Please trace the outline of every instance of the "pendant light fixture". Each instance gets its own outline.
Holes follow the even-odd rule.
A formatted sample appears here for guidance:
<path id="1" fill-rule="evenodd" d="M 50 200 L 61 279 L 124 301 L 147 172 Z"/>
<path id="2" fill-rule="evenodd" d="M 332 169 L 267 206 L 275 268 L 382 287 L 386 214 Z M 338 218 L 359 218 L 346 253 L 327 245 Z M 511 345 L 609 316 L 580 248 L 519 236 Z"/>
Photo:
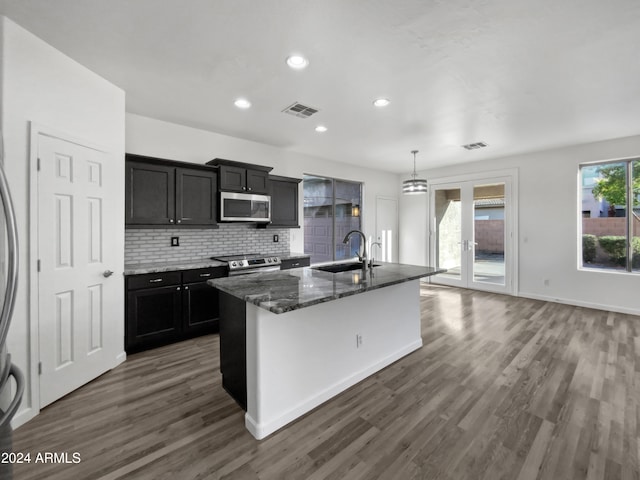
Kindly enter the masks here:
<path id="1" fill-rule="evenodd" d="M 412 150 L 411 152 L 414 157 L 414 167 L 412 175 L 412 179 L 403 181 L 402 190 L 404 194 L 421 194 L 427 192 L 427 180 L 417 178 L 416 167 L 416 155 L 418 152 L 418 150 Z"/>

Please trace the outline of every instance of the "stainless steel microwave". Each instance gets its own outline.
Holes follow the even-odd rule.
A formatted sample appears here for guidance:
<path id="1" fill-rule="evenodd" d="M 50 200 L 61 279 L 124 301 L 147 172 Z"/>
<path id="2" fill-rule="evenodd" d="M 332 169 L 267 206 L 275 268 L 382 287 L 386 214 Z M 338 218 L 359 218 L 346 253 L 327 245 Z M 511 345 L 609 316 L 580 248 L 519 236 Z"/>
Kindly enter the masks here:
<path id="1" fill-rule="evenodd" d="M 245 193 L 220 192 L 220 221 L 241 222 L 262 222 L 266 223 L 271 221 L 271 197 L 266 195 L 249 194 Z"/>

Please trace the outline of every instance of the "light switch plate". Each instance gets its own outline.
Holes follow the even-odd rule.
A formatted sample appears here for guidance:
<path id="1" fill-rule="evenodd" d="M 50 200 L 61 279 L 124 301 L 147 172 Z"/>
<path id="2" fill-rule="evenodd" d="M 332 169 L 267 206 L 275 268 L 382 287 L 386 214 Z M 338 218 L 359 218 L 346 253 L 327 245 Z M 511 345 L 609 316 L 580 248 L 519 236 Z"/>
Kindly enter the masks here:
<path id="1" fill-rule="evenodd" d="M 171 245 L 172 247 L 176 247 L 179 246 L 179 237 L 175 236 L 173 237 L 171 237 Z"/>

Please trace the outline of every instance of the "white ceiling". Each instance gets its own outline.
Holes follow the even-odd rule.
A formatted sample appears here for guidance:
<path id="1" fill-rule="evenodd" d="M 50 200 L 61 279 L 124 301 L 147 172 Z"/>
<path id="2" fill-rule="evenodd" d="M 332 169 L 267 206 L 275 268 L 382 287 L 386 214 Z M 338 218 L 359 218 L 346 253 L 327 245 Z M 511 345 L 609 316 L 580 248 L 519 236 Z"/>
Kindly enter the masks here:
<path id="1" fill-rule="evenodd" d="M 413 166 L 410 151 L 418 148 L 418 169 L 423 169 L 640 133 L 640 2 L 636 0 L 318 0 L 0 0 L 0 12 L 90 69 L 124 89 L 129 112 L 282 147 L 289 150 L 399 173 L 409 172 Z M 295 101 L 321 109 L 310 119 L 300 119 L 280 112 Z M 305 71 L 292 71 L 284 62 L 291 52 L 301 52 L 312 62 Z M 233 106 L 235 97 L 247 97 L 254 106 L 245 112 Z M 490 147 L 470 152 L 461 148 L 462 143 L 487 142 Z M 393 102 L 383 110 L 372 107 L 372 101 L 382 95 Z M 330 129 L 322 135 L 313 130 L 320 122 Z"/>

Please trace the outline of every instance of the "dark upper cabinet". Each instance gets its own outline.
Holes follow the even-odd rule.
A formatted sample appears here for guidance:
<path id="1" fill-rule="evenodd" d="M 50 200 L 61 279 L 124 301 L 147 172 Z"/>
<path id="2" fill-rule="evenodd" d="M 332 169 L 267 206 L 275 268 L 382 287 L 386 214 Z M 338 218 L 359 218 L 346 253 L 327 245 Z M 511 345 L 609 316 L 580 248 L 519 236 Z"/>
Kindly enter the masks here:
<path id="1" fill-rule="evenodd" d="M 176 223 L 190 225 L 216 225 L 216 200 L 217 194 L 216 173 L 212 171 L 208 171 L 183 168 L 176 168 Z"/>
<path id="2" fill-rule="evenodd" d="M 299 179 L 271 175 L 269 179 L 269 193 L 271 197 L 271 223 L 265 227 L 283 227 L 298 228 L 299 224 L 298 203 Z"/>
<path id="3" fill-rule="evenodd" d="M 228 191 L 241 192 L 260 194 L 268 194 L 268 172 L 260 170 L 250 169 L 227 165 L 221 165 L 219 168 L 220 181 L 219 186 L 220 190 Z"/>
<path id="4" fill-rule="evenodd" d="M 259 170 L 247 169 L 246 174 L 246 183 L 247 191 L 251 193 L 262 194 L 267 194 L 269 189 L 268 181 L 269 177 L 268 172 L 263 171 Z"/>
<path id="5" fill-rule="evenodd" d="M 221 166 L 219 169 L 219 184 L 220 190 L 236 191 L 240 192 L 244 191 L 244 187 L 246 186 L 246 169 L 232 166 Z"/>
<path id="6" fill-rule="evenodd" d="M 175 212 L 175 167 L 132 161 L 127 161 L 125 182 L 126 194 L 125 202 L 126 206 L 126 224 L 166 225 L 174 222 Z"/>
<path id="7" fill-rule="evenodd" d="M 125 205 L 126 210 L 125 221 L 126 226 L 161 226 L 182 225 L 216 226 L 217 182 L 216 171 L 207 167 L 190 168 L 184 163 L 127 154 L 125 186 L 126 190 Z"/>
<path id="8" fill-rule="evenodd" d="M 216 158 L 206 163 L 210 165 L 218 167 L 219 179 L 219 190 L 224 191 L 241 192 L 257 194 L 269 194 L 269 173 L 273 168 L 218 158 Z"/>

